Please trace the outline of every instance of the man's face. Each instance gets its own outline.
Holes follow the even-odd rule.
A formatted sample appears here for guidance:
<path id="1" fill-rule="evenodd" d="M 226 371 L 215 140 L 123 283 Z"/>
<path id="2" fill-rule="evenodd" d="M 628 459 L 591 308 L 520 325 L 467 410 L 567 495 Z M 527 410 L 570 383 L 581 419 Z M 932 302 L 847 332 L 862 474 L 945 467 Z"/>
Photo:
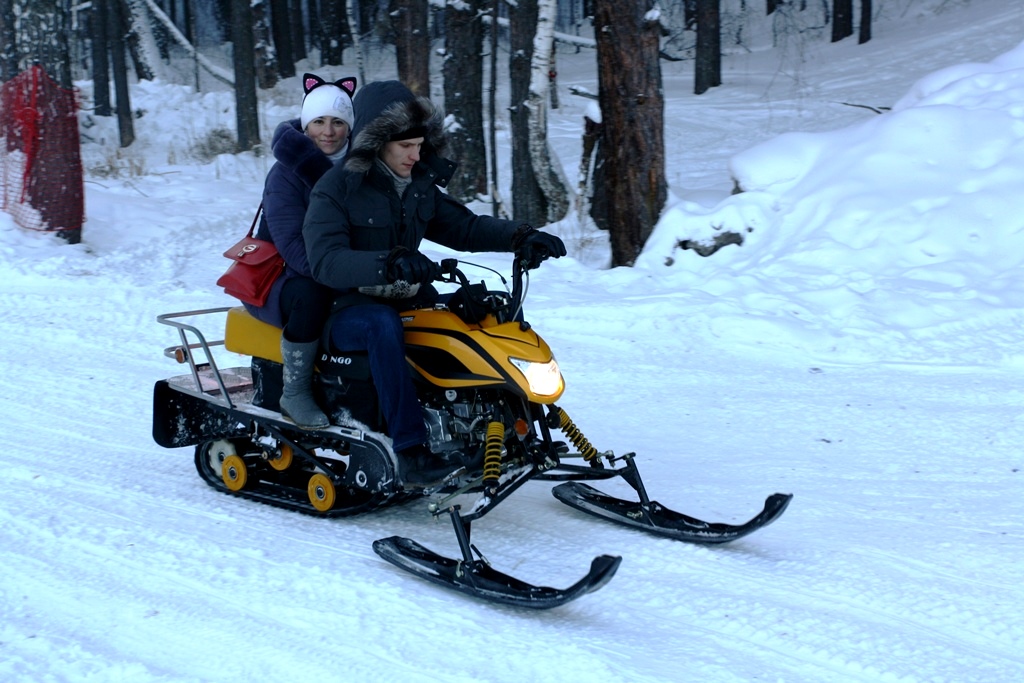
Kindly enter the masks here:
<path id="1" fill-rule="evenodd" d="M 382 155 L 383 161 L 398 177 L 408 178 L 411 174 L 413 168 L 420 158 L 420 151 L 424 141 L 424 137 L 418 137 L 405 140 L 387 142 Z"/>

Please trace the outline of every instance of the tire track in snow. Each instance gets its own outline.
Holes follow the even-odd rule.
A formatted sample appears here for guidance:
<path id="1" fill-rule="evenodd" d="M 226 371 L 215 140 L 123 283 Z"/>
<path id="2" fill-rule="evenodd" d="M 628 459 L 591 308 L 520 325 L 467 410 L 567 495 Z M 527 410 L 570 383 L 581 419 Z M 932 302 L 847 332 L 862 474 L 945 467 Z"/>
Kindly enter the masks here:
<path id="1" fill-rule="evenodd" d="M 852 558 L 787 556 L 782 548 L 796 545 L 783 540 L 764 552 L 757 549 L 770 543 L 771 527 L 760 536 L 720 549 L 685 547 L 660 549 L 677 555 L 676 561 L 658 572 L 650 586 L 633 584 L 634 610 L 666 622 L 668 630 L 690 633 L 688 641 L 714 640 L 717 646 L 735 651 L 737 662 L 759 657 L 765 661 L 764 670 L 750 671 L 752 675 L 780 676 L 788 681 L 917 680 L 920 674 L 927 679 L 962 680 L 963 669 L 977 671 L 976 681 L 1014 680 L 1013 672 L 1024 672 L 1019 629 L 1008 628 L 1001 639 L 998 624 L 1019 622 L 1013 606 L 1021 603 L 1009 597 L 1004 615 L 935 614 L 948 604 L 945 594 L 958 589 L 945 584 L 923 595 L 908 588 L 902 579 L 863 573 Z M 646 553 L 633 550 L 630 561 L 664 566 L 664 558 L 645 546 Z M 677 603 L 661 595 L 667 586 L 677 586 L 688 597 Z M 924 583 L 932 578 L 931 571 L 921 578 Z"/>
<path id="2" fill-rule="evenodd" d="M 132 491 L 117 500 L 131 516 L 103 509 L 111 496 L 98 485 L 77 490 L 60 523 L 0 514 L 0 524 L 7 534 L 19 535 L 8 546 L 21 548 L 29 559 L 58 544 L 72 563 L 62 563 L 41 574 L 44 584 L 23 586 L 28 594 L 52 596 L 58 602 L 100 604 L 110 576 L 145 575 L 145 582 L 127 585 L 118 597 L 119 609 L 134 612 L 133 619 L 152 619 L 153 628 L 195 633 L 195 623 L 203 624 L 197 634 L 230 633 L 232 624 L 262 623 L 263 631 L 245 633 L 245 642 L 267 643 L 262 648 L 271 648 L 278 632 L 308 633 L 307 647 L 356 656 L 359 663 L 351 667 L 358 679 L 386 663 L 388 669 L 402 669 L 403 654 L 390 648 L 387 623 L 369 624 L 363 614 L 395 613 L 399 622 L 420 621 L 432 629 L 439 613 L 462 632 L 477 632 L 481 649 L 465 656 L 465 680 L 472 680 L 471 671 L 485 670 L 491 651 L 507 638 L 504 631 L 473 620 L 473 609 L 463 615 L 450 611 L 451 594 L 439 589 L 422 589 L 423 585 L 379 560 L 369 548 L 370 539 L 381 534 L 363 531 L 349 535 L 347 523 L 310 518 L 216 493 L 204 486 L 186 497 L 164 490 L 153 496 Z M 93 630 L 111 629 L 114 643 L 83 642 L 88 650 L 116 648 L 127 657 L 139 656 L 135 640 L 107 621 L 113 617 L 100 613 Z M 217 669 L 208 647 L 231 648 L 231 638 L 212 638 L 196 656 L 196 670 L 217 670 L 244 677 L 255 673 L 236 663 Z M 271 679 L 302 674 L 309 663 L 278 654 L 279 669 L 262 672 Z M 594 663 L 574 644 L 566 643 L 566 663 L 583 663 L 609 680 L 618 680 L 612 671 Z M 526 659 L 513 668 L 532 680 L 546 680 Z M 367 536 L 358 553 L 346 548 L 354 541 L 346 536 Z M 420 672 L 407 668 L 408 680 L 429 680 Z M 161 538 L 132 537 L 160 527 Z M 58 620 L 64 610 L 52 604 L 45 610 Z M 257 648 L 254 654 L 264 661 L 274 653 Z M 453 680 L 459 680 L 460 666 L 448 667 Z M 90 520 L 73 526 L 64 521 L 69 517 Z M 89 515 L 82 514 L 83 501 L 93 501 Z M 247 538 L 259 538 L 255 548 L 247 547 Z M 513 613 L 512 623 L 523 623 L 521 614 Z M 324 541 L 338 538 L 340 549 Z M 324 605 L 327 612 L 315 612 L 317 604 Z M 275 547 L 270 553 L 256 548 Z M 176 650 L 187 645 L 170 643 Z M 20 556 L 11 565 L 21 565 Z"/>

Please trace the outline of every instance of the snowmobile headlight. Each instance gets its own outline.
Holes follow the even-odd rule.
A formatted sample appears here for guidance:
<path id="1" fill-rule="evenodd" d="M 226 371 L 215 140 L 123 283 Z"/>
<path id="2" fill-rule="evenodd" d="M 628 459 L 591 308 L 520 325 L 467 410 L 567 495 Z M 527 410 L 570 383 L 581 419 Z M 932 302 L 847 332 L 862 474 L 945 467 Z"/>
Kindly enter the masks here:
<path id="1" fill-rule="evenodd" d="M 545 363 L 536 362 L 510 357 L 509 361 L 522 372 L 532 392 L 540 396 L 550 396 L 558 394 L 564 387 L 562 377 L 557 363 L 554 358 Z"/>

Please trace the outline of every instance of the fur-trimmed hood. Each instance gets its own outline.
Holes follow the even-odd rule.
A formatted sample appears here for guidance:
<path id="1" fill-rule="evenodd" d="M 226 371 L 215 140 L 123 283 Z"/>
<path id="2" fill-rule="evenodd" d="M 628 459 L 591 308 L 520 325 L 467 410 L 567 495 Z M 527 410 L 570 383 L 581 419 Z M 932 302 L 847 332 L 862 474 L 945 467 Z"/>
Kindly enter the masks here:
<path id="1" fill-rule="evenodd" d="M 421 162 L 433 168 L 436 156 L 440 160 L 446 145 L 443 110 L 426 98 L 416 96 L 400 81 L 378 81 L 365 86 L 358 91 L 354 99 L 355 111 L 355 122 L 352 133 L 352 146 L 344 169 L 358 173 L 365 173 L 372 168 L 376 159 L 392 136 L 416 128 L 423 128 L 424 144 L 421 153 Z"/>

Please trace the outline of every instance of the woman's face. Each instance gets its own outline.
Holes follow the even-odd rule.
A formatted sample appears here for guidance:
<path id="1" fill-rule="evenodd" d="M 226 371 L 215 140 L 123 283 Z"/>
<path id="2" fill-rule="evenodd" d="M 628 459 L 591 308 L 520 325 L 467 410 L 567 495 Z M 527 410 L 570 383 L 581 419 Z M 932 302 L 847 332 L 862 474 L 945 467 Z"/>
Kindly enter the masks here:
<path id="1" fill-rule="evenodd" d="M 331 116 L 322 116 L 311 120 L 306 126 L 306 135 L 311 138 L 322 152 L 329 156 L 338 152 L 346 143 L 349 133 L 349 125 L 341 119 Z"/>
<path id="2" fill-rule="evenodd" d="M 413 168 L 420 158 L 420 151 L 424 141 L 423 137 L 387 142 L 381 156 L 386 165 L 398 176 L 404 178 L 410 177 Z"/>

